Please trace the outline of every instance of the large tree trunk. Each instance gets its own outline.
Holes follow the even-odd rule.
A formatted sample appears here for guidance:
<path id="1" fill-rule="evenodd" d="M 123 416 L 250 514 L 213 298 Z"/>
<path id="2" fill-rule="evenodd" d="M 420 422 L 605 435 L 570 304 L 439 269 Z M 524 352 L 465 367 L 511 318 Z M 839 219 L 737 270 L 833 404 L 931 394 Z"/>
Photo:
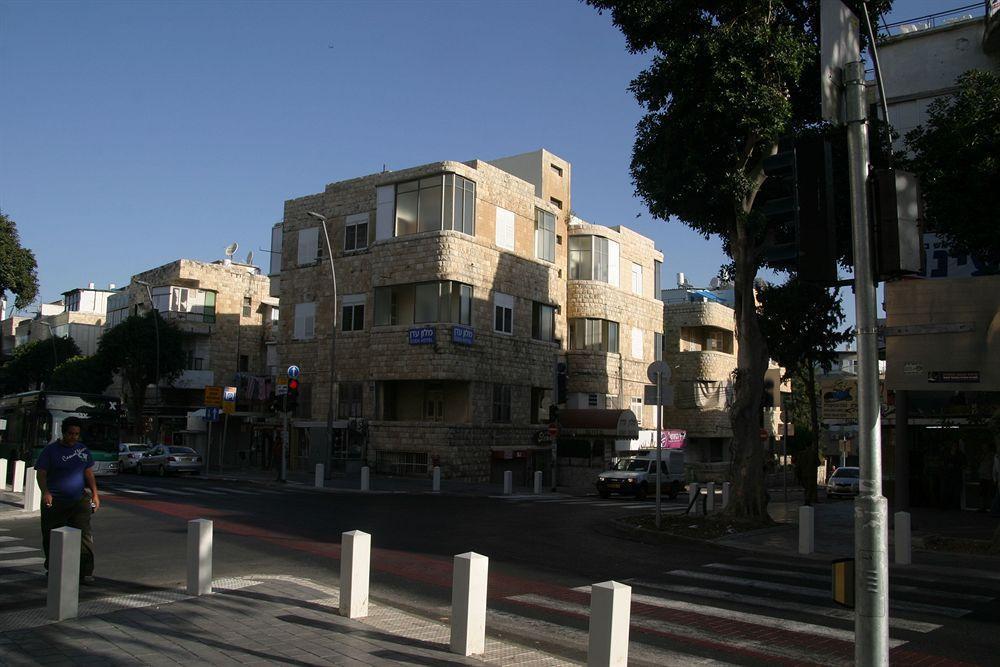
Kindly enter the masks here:
<path id="1" fill-rule="evenodd" d="M 803 454 L 808 465 L 803 466 L 805 474 L 802 481 L 804 488 L 805 505 L 814 505 L 817 500 L 817 490 L 816 469 L 819 464 L 818 446 L 820 436 L 818 406 L 815 379 L 815 367 L 811 360 L 807 362 L 808 384 L 807 388 L 809 400 L 812 435 L 811 441 L 807 449 Z"/>
<path id="2" fill-rule="evenodd" d="M 760 436 L 763 381 L 768 359 L 766 344 L 759 328 L 754 286 L 757 270 L 757 261 L 748 248 L 750 241 L 746 236 L 745 225 L 741 222 L 736 225 L 736 237 L 731 245 L 735 269 L 734 292 L 735 296 L 736 337 L 738 344 L 738 351 L 733 404 L 730 410 L 731 425 L 734 437 L 731 477 L 733 484 L 732 499 L 727 511 L 738 516 L 767 520 L 767 499 L 765 485 L 763 447 Z"/>

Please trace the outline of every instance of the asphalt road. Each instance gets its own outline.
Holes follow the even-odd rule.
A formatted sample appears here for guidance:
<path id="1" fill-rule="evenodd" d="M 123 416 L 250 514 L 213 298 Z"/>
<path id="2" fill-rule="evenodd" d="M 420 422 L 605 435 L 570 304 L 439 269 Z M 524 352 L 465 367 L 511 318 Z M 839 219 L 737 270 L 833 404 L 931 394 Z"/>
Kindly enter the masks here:
<path id="1" fill-rule="evenodd" d="M 426 494 L 321 492 L 302 487 L 278 487 L 184 478 L 154 478 L 126 475 L 102 481 L 104 508 L 94 517 L 97 546 L 97 583 L 82 590 L 83 599 L 97 599 L 123 593 L 184 586 L 186 520 L 207 517 L 215 522 L 214 577 L 286 574 L 337 584 L 341 532 L 358 529 L 372 534 L 372 597 L 437 619 L 450 614 L 451 558 L 469 550 L 490 556 L 490 632 L 577 660 L 585 659 L 589 584 L 612 579 L 633 585 L 631 656 L 634 664 L 849 664 L 853 656 L 851 612 L 829 602 L 829 567 L 821 562 L 774 555 L 756 555 L 702 543 L 644 544 L 617 536 L 611 527 L 613 517 L 651 511 L 652 502 L 638 503 L 630 499 L 514 499 Z M 893 659 L 901 665 L 931 658 L 994 665 L 1000 646 L 995 633 L 1000 616 L 1000 576 L 992 561 L 984 561 L 981 569 L 918 568 L 893 573 Z M 39 562 L 38 519 L 0 520 L 0 617 L 45 604 L 45 582 Z M 669 512 L 682 509 L 679 501 L 665 505 Z"/>

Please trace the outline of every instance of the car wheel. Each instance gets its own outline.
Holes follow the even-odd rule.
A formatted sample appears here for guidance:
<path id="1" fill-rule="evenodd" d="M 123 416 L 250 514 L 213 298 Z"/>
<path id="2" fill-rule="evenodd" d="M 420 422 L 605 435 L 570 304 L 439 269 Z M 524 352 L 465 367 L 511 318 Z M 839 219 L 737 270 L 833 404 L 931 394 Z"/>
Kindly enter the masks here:
<path id="1" fill-rule="evenodd" d="M 160 477 L 164 477 L 166 475 L 166 471 L 165 467 L 161 464 L 160 464 L 157 469 L 157 473 Z"/>
<path id="2" fill-rule="evenodd" d="M 598 492 L 599 497 L 603 499 L 606 499 L 610 497 L 610 493 L 608 490 L 604 489 L 599 489 Z"/>
<path id="3" fill-rule="evenodd" d="M 638 500 L 644 500 L 647 495 L 647 485 L 644 481 L 635 491 L 635 498 Z"/>
<path id="4" fill-rule="evenodd" d="M 676 499 L 680 492 L 680 485 L 678 481 L 673 481 L 670 486 L 667 495 L 669 500 L 673 500 Z"/>

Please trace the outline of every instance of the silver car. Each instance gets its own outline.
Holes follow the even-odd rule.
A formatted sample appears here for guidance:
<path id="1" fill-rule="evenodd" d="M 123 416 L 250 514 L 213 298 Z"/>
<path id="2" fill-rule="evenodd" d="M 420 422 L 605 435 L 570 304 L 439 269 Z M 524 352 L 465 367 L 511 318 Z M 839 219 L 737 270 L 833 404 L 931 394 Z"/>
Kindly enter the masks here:
<path id="1" fill-rule="evenodd" d="M 828 480 L 826 488 L 828 497 L 847 496 L 858 496 L 859 480 L 860 471 L 858 467 L 850 467 L 844 466 L 835 470 Z"/>
<path id="2" fill-rule="evenodd" d="M 135 471 L 139 461 L 145 452 L 149 451 L 150 447 L 149 445 L 137 443 L 120 443 L 119 448 L 119 458 L 120 468 L 122 472 Z"/>
<path id="3" fill-rule="evenodd" d="M 193 449 L 189 447 L 168 445 L 158 445 L 144 454 L 138 462 L 137 469 L 140 474 L 148 474 L 154 472 L 161 476 L 171 473 L 189 472 L 196 474 L 201 472 L 203 466 L 201 456 Z"/>

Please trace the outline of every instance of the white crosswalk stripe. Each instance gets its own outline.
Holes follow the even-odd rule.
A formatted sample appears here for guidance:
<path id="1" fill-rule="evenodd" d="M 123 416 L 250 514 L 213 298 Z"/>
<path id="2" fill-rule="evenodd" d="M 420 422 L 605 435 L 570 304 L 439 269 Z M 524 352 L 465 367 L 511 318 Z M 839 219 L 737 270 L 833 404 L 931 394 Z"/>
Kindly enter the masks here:
<path id="1" fill-rule="evenodd" d="M 182 487 L 183 490 L 198 493 L 210 495 L 221 496 L 228 495 L 225 493 L 202 488 L 190 487 Z"/>
<path id="2" fill-rule="evenodd" d="M 209 487 L 213 490 L 222 492 L 227 494 L 248 495 L 253 496 L 258 494 L 252 492 L 223 487 Z"/>
<path id="3" fill-rule="evenodd" d="M 38 551 L 39 549 L 33 547 L 21 546 L 9 546 L 0 548 L 0 555 L 9 554 L 22 553 L 29 552 Z"/>
<path id="4" fill-rule="evenodd" d="M 40 557 L 27 557 L 29 558 L 10 559 L 0 560 L 0 568 L 9 567 L 21 567 L 35 565 L 40 565 L 44 563 L 44 558 Z"/>

